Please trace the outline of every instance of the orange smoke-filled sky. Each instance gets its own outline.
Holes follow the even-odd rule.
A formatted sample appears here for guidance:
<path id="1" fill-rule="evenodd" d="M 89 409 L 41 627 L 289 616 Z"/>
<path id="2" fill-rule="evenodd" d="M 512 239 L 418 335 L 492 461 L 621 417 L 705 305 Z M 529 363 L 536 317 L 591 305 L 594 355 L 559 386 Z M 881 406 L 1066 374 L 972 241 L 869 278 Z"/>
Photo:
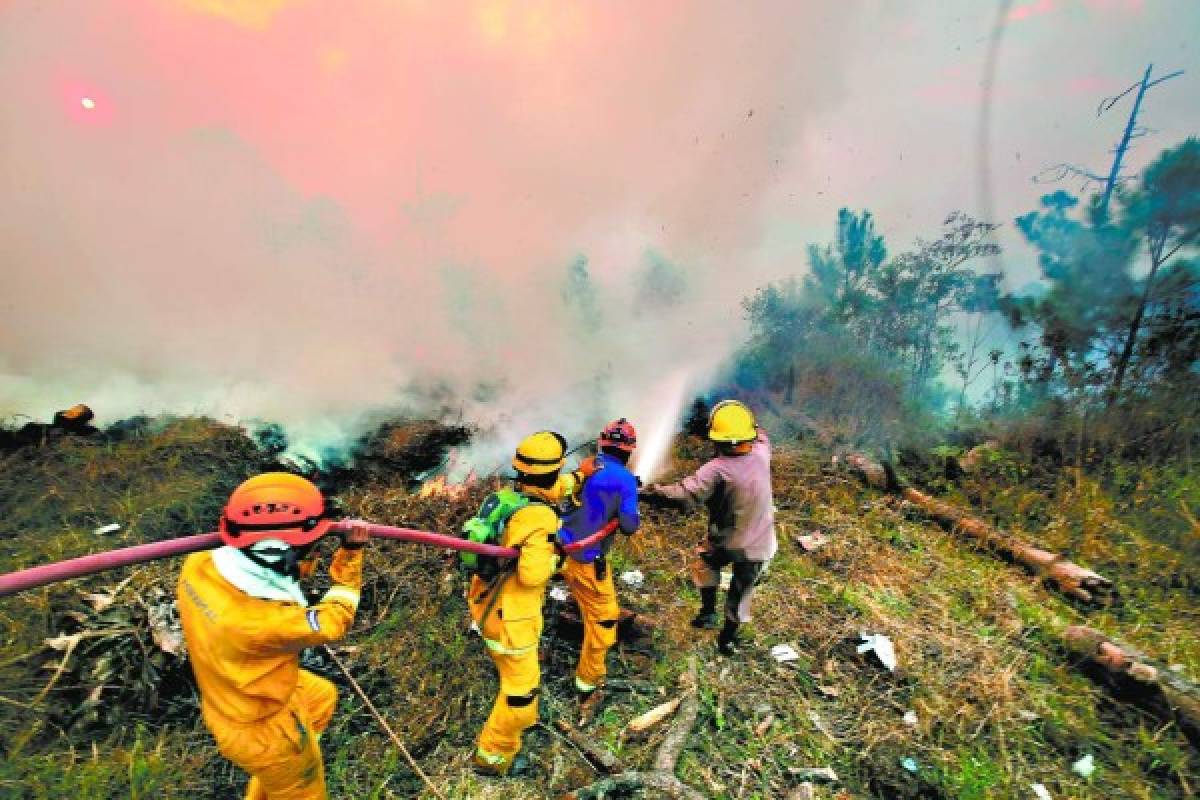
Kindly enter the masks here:
<path id="1" fill-rule="evenodd" d="M 270 417 L 309 427 L 408 399 L 414 382 L 465 394 L 481 379 L 509 386 L 523 405 L 608 375 L 619 401 L 670 368 L 708 369 L 738 341 L 741 299 L 767 280 L 804 270 L 803 244 L 827 238 L 839 206 L 872 208 L 897 247 L 935 228 L 951 209 L 977 210 L 975 155 L 983 58 L 997 6 L 991 4 L 798 2 L 714 3 L 427 2 L 394 0 L 336 4 L 304 0 L 10 0 L 0 6 L 0 186 L 5 210 L 0 229 L 6 283 L 0 318 L 0 413 L 39 414 L 84 399 L 109 418 L 143 409 Z M 1035 0 L 1013 3 L 997 75 L 993 165 L 999 222 L 1030 209 L 1041 191 L 1029 178 L 1049 163 L 1070 160 L 1101 166 L 1123 120 L 1091 113 L 1101 96 L 1123 90 L 1152 60 L 1190 74 L 1156 91 L 1145 111 L 1159 136 L 1134 156 L 1138 163 L 1195 129 L 1199 5 L 1185 0 Z M 671 309 L 639 310 L 638 279 L 656 262 L 683 277 L 688 289 Z M 562 301 L 567 265 L 586 256 L 602 318 L 588 323 Z M 1011 268 L 1028 271 L 1029 254 L 1016 253 Z"/>

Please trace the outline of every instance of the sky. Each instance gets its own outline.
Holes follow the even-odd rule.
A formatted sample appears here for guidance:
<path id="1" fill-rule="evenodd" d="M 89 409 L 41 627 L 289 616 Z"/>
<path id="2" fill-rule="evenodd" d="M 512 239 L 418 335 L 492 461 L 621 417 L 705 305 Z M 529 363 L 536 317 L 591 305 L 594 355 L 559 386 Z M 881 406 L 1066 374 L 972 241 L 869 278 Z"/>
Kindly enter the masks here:
<path id="1" fill-rule="evenodd" d="M 1096 104 L 1137 80 L 1150 61 L 1163 71 L 1188 70 L 1148 95 L 1142 121 L 1155 130 L 1129 157 L 1131 171 L 1198 129 L 1200 5 L 1192 0 L 1063 0 L 758 3 L 367 0 L 346 5 L 300 0 L 0 0 L 0 264 L 0 416 L 45 417 L 55 409 L 88 401 L 104 423 L 138 412 L 204 413 L 228 420 L 275 419 L 312 448 L 344 442 L 381 413 L 448 411 L 504 431 L 499 446 L 529 427 L 585 431 L 618 414 L 649 420 L 672 415 L 735 346 L 743 332 L 739 301 L 768 281 L 805 272 L 804 245 L 829 239 L 838 207 L 870 208 L 894 252 L 935 234 L 950 210 L 985 211 L 1007 224 L 1054 187 L 1031 181 L 1043 168 L 1066 160 L 1104 172 L 1130 100 L 1097 119 Z M 979 128 L 985 55 L 1000 7 L 1006 9 L 994 83 L 988 197 L 980 198 Z M 999 233 L 1011 282 L 1029 281 L 1034 259 L 1006 227 Z"/>

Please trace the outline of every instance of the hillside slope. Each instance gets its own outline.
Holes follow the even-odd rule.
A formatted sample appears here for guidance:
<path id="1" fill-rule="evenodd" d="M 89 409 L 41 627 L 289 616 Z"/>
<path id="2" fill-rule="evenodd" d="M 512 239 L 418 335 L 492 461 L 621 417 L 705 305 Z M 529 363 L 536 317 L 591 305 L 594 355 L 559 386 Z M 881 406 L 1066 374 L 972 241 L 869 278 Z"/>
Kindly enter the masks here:
<path id="1" fill-rule="evenodd" d="M 1179 798 L 1191 796 L 1200 780 L 1197 752 L 1173 726 L 1114 701 L 1075 668 L 1054 635 L 1066 623 L 1085 622 L 1128 641 L 1192 677 L 1200 675 L 1200 622 L 1193 583 L 1152 579 L 1154 573 L 1195 574 L 1195 551 L 1163 548 L 1096 484 L 1062 481 L 1018 503 L 1019 483 L 966 490 L 955 501 L 993 501 L 1001 524 L 1027 530 L 1117 580 L 1123 599 L 1109 609 L 1088 611 L 1057 597 L 1035 578 L 969 546 L 906 508 L 827 468 L 828 454 L 796 444 L 781 445 L 774 466 L 782 548 L 758 595 L 751 645 L 736 659 L 718 658 L 710 638 L 687 625 L 699 601 L 687 578 L 688 551 L 703 536 L 703 518 L 649 510 L 642 533 L 617 545 L 612 566 L 645 573 L 641 589 L 621 588 L 623 603 L 655 622 L 652 636 L 622 647 L 612 657 L 612 678 L 623 682 L 585 733 L 616 752 L 628 768 L 646 768 L 667 726 L 659 724 L 644 740 L 621 737 L 628 720 L 675 695 L 688 656 L 698 656 L 700 716 L 679 763 L 678 777 L 706 795 L 723 798 L 785 798 L 807 767 L 832 767 L 840 778 L 818 796 L 901 798 L 1001 798 L 1033 796 L 1029 784 L 1042 783 L 1055 798 Z M 179 563 L 162 563 L 1 600 L 0 797 L 230 797 L 240 792 L 245 777 L 221 759 L 199 720 L 187 664 L 170 652 L 169 600 Z M 546 629 L 543 721 L 526 739 L 534 774 L 522 779 L 482 780 L 468 768 L 472 742 L 495 696 L 495 673 L 479 641 L 469 631 L 454 559 L 430 549 L 379 542 L 369 554 L 366 591 L 354 631 L 338 652 L 424 768 L 451 798 L 533 798 L 554 796 L 597 778 L 575 749 L 549 728 L 551 719 L 574 717 L 570 686 L 574 652 L 569 630 Z M 211 526 L 223 493 L 266 460 L 239 431 L 203 421 L 183 419 L 119 444 L 71 442 L 49 449 L 8 454 L 0 464 L 0 570 Z M 332 797 L 418 797 L 422 787 L 330 664 L 315 653 L 307 661 L 341 685 L 340 708 L 323 742 Z M 405 488 L 408 476 L 376 477 L 341 494 L 347 512 L 383 522 L 452 532 L 487 490 L 476 486 L 461 497 L 420 497 Z M 854 651 L 862 632 L 888 635 L 900 664 L 894 674 Z M 700 446 L 681 439 L 674 469 L 687 470 L 704 454 Z M 806 555 L 793 538 L 816 529 L 830 537 L 827 546 Z M 781 665 L 767 651 L 781 642 L 793 645 L 801 659 Z M 1091 753 L 1098 767 L 1089 780 L 1072 773 L 1071 763 Z M 126 524 L 116 539 L 97 537 L 90 529 L 113 520 Z"/>

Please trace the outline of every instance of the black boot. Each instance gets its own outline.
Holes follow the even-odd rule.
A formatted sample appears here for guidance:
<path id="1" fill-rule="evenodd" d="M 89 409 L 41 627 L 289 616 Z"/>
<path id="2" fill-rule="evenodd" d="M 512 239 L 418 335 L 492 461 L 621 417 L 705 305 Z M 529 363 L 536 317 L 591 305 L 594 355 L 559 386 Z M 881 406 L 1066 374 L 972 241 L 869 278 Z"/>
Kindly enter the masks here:
<path id="1" fill-rule="evenodd" d="M 716 611 L 716 605 L 717 587 L 701 588 L 700 592 L 702 604 L 699 612 L 691 623 L 693 627 L 704 629 L 716 629 L 719 625 L 719 620 Z"/>
<path id="2" fill-rule="evenodd" d="M 739 652 L 738 645 L 739 644 L 738 633 L 739 623 L 735 621 L 731 621 L 727 620 L 724 625 L 717 639 L 717 644 L 718 650 L 722 655 L 731 656 L 735 655 Z"/>

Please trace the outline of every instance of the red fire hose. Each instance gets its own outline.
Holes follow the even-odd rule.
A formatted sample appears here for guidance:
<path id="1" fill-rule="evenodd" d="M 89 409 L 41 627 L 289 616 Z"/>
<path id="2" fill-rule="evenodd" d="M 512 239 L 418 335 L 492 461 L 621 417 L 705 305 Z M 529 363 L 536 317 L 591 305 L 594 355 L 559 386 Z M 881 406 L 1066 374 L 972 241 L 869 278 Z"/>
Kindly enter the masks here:
<path id="1" fill-rule="evenodd" d="M 217 533 L 206 533 L 164 541 L 145 544 L 85 556 L 26 569 L 0 576 L 0 597 L 62 581 L 82 577 L 117 568 L 186 554 L 220 546 L 221 542 Z M 519 555 L 518 550 L 479 543 L 448 535 L 412 529 L 392 527 L 368 523 L 371 537 L 417 543 L 504 558 L 513 558 Z M 618 522 L 614 520 L 589 537 L 564 546 L 563 550 L 570 553 L 592 546 L 611 534 L 616 528 Z M 332 531 L 343 532 L 349 528 L 350 519 L 332 526 Z"/>

